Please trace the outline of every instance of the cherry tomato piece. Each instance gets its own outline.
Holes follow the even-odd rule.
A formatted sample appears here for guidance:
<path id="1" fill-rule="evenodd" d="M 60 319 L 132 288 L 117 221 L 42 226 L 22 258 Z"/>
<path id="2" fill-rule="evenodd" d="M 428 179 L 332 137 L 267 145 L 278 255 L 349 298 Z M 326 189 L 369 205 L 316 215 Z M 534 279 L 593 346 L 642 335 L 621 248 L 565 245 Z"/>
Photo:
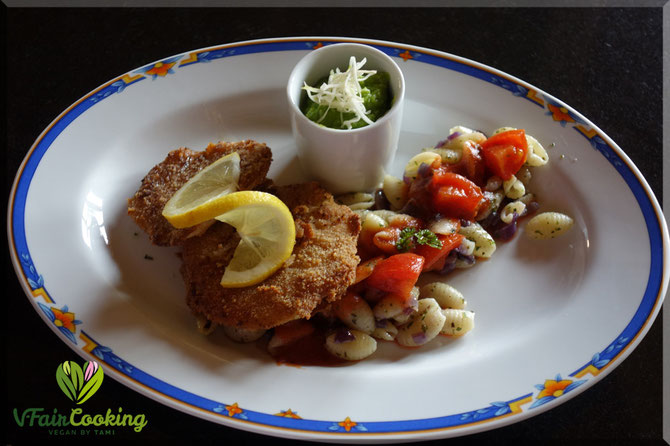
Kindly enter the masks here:
<path id="1" fill-rule="evenodd" d="M 434 210 L 447 217 L 469 220 L 474 220 L 480 208 L 486 201 L 480 188 L 474 183 L 461 175 L 450 172 L 446 172 L 439 170 L 435 172 L 431 185 Z"/>
<path id="2" fill-rule="evenodd" d="M 525 136 L 525 132 L 522 128 L 521 130 L 511 130 L 499 133 L 489 138 L 481 144 L 483 158 L 487 168 L 495 175 L 505 180 L 509 180 L 514 175 L 518 172 L 527 159 L 528 149 L 527 141 Z"/>
<path id="3" fill-rule="evenodd" d="M 400 296 L 404 298 L 409 298 L 410 293 L 423 269 L 424 258 L 414 253 L 403 253 L 391 256 L 377 263 L 372 273 L 367 279 L 367 284 L 373 288 Z"/>
<path id="4" fill-rule="evenodd" d="M 464 236 L 458 233 L 450 234 L 449 235 L 437 234 L 437 238 L 442 242 L 442 248 L 436 248 L 426 245 L 417 245 L 413 252 L 425 258 L 425 261 L 423 267 L 423 272 L 436 270 L 442 260 L 448 255 L 450 251 L 460 246 Z"/>

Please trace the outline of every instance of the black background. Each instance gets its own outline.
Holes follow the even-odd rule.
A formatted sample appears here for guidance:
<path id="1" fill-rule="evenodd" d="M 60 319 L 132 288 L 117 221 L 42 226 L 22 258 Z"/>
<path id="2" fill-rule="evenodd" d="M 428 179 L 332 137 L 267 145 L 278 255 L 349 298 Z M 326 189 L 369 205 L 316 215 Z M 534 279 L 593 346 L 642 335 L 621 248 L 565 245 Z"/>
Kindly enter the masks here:
<path id="1" fill-rule="evenodd" d="M 41 131 L 70 104 L 108 80 L 154 60 L 206 46 L 265 37 L 320 35 L 348 36 L 389 40 L 442 50 L 478 61 L 520 78 L 570 104 L 595 123 L 621 146 L 647 179 L 658 199 L 662 200 L 662 8 L 464 8 L 303 9 L 231 8 L 81 9 L 3 8 L 6 43 L 6 113 L 7 197 L 19 164 Z M 454 440 L 442 440 L 427 443 L 490 444 L 552 442 L 563 444 L 600 440 L 608 444 L 662 443 L 661 315 L 636 350 L 600 383 L 555 409 L 507 427 Z M 26 298 L 10 265 L 6 267 L 5 319 L 6 352 L 5 373 L 8 398 L 5 414 L 5 443 L 18 444 L 59 440 L 40 428 L 18 428 L 11 414 L 13 408 L 43 407 L 67 412 L 70 406 L 54 382 L 52 370 L 62 361 L 80 359 L 44 325 Z M 108 378 L 96 395 L 86 403 L 86 412 L 98 413 L 121 405 L 126 413 L 145 413 L 150 424 L 139 434 L 120 429 L 106 440 L 122 443 L 249 444 L 256 441 L 284 445 L 294 442 L 246 433 L 185 415 L 138 394 Z M 104 440 L 94 436 L 61 438 L 68 442 Z M 501 386 L 507 371 L 500 370 Z"/>

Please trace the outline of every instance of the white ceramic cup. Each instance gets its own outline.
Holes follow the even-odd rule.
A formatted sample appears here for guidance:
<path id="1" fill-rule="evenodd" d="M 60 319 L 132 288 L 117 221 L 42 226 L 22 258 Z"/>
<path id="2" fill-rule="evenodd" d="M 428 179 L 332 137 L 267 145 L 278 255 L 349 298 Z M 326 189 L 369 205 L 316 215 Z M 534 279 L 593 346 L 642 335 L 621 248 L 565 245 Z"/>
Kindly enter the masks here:
<path id="1" fill-rule="evenodd" d="M 324 46 L 311 52 L 298 62 L 289 77 L 287 92 L 293 132 L 301 165 L 306 174 L 319 182 L 334 195 L 348 192 L 371 191 L 380 185 L 396 154 L 401 124 L 405 87 L 403 75 L 399 67 L 389 56 L 369 45 L 343 43 Z M 337 67 L 345 71 L 353 55 L 359 63 L 364 57 L 368 60 L 362 69 L 388 72 L 390 76 L 390 86 L 393 96 L 391 109 L 372 124 L 352 130 L 331 129 L 310 120 L 299 110 L 305 81 L 310 87 Z"/>

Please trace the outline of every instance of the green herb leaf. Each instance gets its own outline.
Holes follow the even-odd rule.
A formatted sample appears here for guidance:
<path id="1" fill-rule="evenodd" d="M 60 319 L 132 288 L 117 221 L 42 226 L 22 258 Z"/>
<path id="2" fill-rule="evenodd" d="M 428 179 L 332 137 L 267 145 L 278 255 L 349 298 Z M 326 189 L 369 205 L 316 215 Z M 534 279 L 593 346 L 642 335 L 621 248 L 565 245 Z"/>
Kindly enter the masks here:
<path id="1" fill-rule="evenodd" d="M 410 250 L 414 245 L 413 238 L 417 231 L 413 228 L 404 228 L 400 233 L 399 237 L 396 243 L 396 248 L 401 252 L 406 252 Z"/>
<path id="2" fill-rule="evenodd" d="M 396 243 L 396 248 L 401 252 L 409 252 L 416 244 L 425 245 L 438 249 L 442 248 L 442 243 L 433 232 L 427 229 L 417 230 L 414 228 L 404 228 L 400 233 L 399 237 Z"/>
<path id="3" fill-rule="evenodd" d="M 442 248 L 442 242 L 437 238 L 436 234 L 431 231 L 427 229 L 422 230 L 417 232 L 416 236 L 416 240 L 418 244 L 427 245 L 431 247 L 439 249 Z"/>

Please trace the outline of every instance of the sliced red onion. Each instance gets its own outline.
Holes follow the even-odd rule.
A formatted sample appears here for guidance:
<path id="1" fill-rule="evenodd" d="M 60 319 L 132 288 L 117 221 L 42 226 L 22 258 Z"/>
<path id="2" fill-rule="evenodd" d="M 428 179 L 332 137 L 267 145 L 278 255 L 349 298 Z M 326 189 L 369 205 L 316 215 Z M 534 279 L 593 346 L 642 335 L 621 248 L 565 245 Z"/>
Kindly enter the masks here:
<path id="1" fill-rule="evenodd" d="M 431 167 L 431 166 L 426 163 L 422 163 L 419 167 L 417 172 L 418 176 L 424 178 L 428 178 L 433 176 L 433 171 Z"/>
<path id="2" fill-rule="evenodd" d="M 411 296 L 408 300 L 407 304 L 408 306 L 403 310 L 403 314 L 407 315 L 411 314 L 418 309 L 418 301 L 417 297 L 413 296 Z"/>
<path id="3" fill-rule="evenodd" d="M 457 253 L 453 250 L 446 256 L 444 265 L 440 271 L 439 270 L 439 274 L 444 275 L 448 274 L 449 273 L 455 269 L 455 265 L 458 258 Z"/>
<path id="4" fill-rule="evenodd" d="M 426 334 L 423 332 L 419 332 L 421 333 L 416 333 L 412 335 L 412 339 L 414 342 L 414 343 L 419 345 L 425 343 L 427 339 L 426 338 Z"/>
<path id="5" fill-rule="evenodd" d="M 496 239 L 507 241 L 511 240 L 514 236 L 517 230 L 517 225 L 518 215 L 515 211 L 512 216 L 512 222 L 508 223 L 494 231 L 493 236 Z"/>
<path id="6" fill-rule="evenodd" d="M 447 139 L 439 141 L 435 146 L 435 148 L 439 148 L 444 147 L 447 143 L 448 142 L 462 135 L 462 133 L 457 131 L 448 135 Z"/>
<path id="7" fill-rule="evenodd" d="M 490 232 L 490 229 L 493 228 L 501 222 L 498 211 L 494 210 L 485 218 L 477 222 L 485 229 Z"/>
<path id="8" fill-rule="evenodd" d="M 355 340 L 355 337 L 348 328 L 342 327 L 337 330 L 335 334 L 334 341 L 336 343 L 340 343 L 349 342 Z"/>
<path id="9" fill-rule="evenodd" d="M 376 318 L 375 323 L 376 328 L 386 328 L 388 325 L 388 320 L 386 319 L 377 319 Z"/>
<path id="10" fill-rule="evenodd" d="M 526 215 L 536 213 L 540 206 L 538 202 L 536 201 L 532 201 L 526 205 Z"/>
<path id="11" fill-rule="evenodd" d="M 461 243 L 458 247 L 454 248 L 454 250 L 459 258 L 462 258 L 470 255 L 467 248 L 465 247 L 463 243 Z"/>
<path id="12" fill-rule="evenodd" d="M 462 254 L 458 252 L 457 253 L 457 259 L 462 262 L 461 264 L 473 265 L 475 263 L 475 259 L 474 255 Z"/>
<path id="13" fill-rule="evenodd" d="M 447 140 L 450 141 L 462 135 L 462 133 L 457 131 L 452 133 L 448 136 Z"/>

